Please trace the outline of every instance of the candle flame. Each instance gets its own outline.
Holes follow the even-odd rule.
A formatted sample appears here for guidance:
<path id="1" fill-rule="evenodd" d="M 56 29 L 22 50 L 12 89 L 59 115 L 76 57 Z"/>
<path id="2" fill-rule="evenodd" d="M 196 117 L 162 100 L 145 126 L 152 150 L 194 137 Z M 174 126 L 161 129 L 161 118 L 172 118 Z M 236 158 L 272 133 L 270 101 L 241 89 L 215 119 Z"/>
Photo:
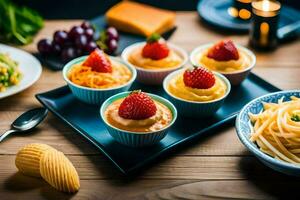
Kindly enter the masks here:
<path id="1" fill-rule="evenodd" d="M 269 11 L 270 9 L 270 4 L 269 0 L 263 0 L 262 5 L 263 12 L 264 11 Z"/>

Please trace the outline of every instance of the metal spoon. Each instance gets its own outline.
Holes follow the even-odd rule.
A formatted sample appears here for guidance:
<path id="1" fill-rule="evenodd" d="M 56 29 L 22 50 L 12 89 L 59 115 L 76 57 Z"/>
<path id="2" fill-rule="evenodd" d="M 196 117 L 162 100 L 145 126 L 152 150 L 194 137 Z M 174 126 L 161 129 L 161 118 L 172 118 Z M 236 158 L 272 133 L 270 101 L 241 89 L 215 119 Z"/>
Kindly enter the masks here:
<path id="1" fill-rule="evenodd" d="M 12 133 L 24 133 L 31 130 L 37 126 L 46 116 L 48 112 L 48 110 L 44 108 L 37 108 L 29 110 L 18 117 L 11 125 L 11 129 L 0 135 L 0 142 L 5 138 Z"/>

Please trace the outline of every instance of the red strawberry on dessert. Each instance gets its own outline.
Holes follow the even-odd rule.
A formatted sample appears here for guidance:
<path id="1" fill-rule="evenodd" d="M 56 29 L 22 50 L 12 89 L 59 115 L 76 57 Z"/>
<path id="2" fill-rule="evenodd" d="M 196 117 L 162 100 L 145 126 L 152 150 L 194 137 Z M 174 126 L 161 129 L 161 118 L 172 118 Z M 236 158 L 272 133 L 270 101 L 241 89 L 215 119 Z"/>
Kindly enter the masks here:
<path id="1" fill-rule="evenodd" d="M 223 40 L 213 46 L 213 47 L 209 49 L 208 53 L 208 57 L 218 61 L 222 61 L 237 60 L 239 59 L 239 54 L 237 49 L 233 42 L 230 40 Z"/>
<path id="2" fill-rule="evenodd" d="M 141 120 L 149 118 L 155 115 L 157 109 L 155 104 L 153 100 L 145 93 L 138 90 L 139 91 L 134 91 L 130 93 L 130 95 L 126 97 L 120 105 L 118 112 L 119 116 L 126 119 Z"/>
<path id="3" fill-rule="evenodd" d="M 168 56 L 170 51 L 166 43 L 161 37 L 159 34 L 152 34 L 147 40 L 147 42 L 145 46 L 143 47 L 142 52 L 142 56 L 146 58 L 150 58 L 154 60 L 159 60 L 164 58 Z"/>
<path id="4" fill-rule="evenodd" d="M 88 57 L 85 61 L 84 60 L 83 66 L 87 66 L 92 68 L 93 72 L 94 71 L 105 73 L 110 73 L 112 72 L 112 68 L 111 63 L 107 56 L 106 55 L 103 51 L 99 49 L 95 49 Z"/>
<path id="5" fill-rule="evenodd" d="M 202 89 L 207 89 L 212 87 L 215 83 L 215 77 L 213 73 L 207 69 L 203 67 L 200 67 L 194 66 L 194 68 L 186 70 L 183 75 L 183 79 L 185 86 L 193 88 Z"/>

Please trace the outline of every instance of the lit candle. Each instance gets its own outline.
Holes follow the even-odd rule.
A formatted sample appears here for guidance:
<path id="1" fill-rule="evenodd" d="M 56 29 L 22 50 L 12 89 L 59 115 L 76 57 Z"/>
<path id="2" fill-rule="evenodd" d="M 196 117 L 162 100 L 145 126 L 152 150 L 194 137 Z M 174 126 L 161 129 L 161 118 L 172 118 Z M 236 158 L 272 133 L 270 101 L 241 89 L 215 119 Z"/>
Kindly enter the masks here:
<path id="1" fill-rule="evenodd" d="M 250 32 L 250 44 L 255 48 L 261 49 L 264 50 L 270 50 L 275 48 L 277 44 L 277 33 L 278 25 L 279 13 L 281 6 L 279 2 L 274 0 L 259 0 L 257 1 L 253 1 L 252 4 L 252 11 L 253 15 L 252 18 L 252 22 Z"/>
<path id="2" fill-rule="evenodd" d="M 245 20 L 247 20 L 251 18 L 251 1 L 253 0 L 234 0 L 233 3 L 233 7 L 228 8 L 228 13 L 233 17 Z"/>

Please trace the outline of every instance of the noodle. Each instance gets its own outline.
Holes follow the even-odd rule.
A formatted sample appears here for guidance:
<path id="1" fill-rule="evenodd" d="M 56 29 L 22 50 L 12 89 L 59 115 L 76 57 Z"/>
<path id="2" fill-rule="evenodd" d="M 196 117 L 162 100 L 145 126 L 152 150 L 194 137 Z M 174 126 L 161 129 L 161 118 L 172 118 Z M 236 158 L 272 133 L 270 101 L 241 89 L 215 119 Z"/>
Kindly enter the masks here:
<path id="1" fill-rule="evenodd" d="M 118 86 L 123 85 L 128 82 L 131 78 L 132 75 L 129 69 L 125 66 L 121 64 L 112 62 L 113 66 L 112 64 L 113 72 L 111 73 L 100 73 L 102 72 L 93 71 L 91 67 L 79 65 L 74 65 L 70 71 L 68 75 L 69 80 L 78 85 L 87 87 L 91 88 L 95 88 L 99 89 L 115 87 Z"/>
<path id="2" fill-rule="evenodd" d="M 250 140 L 256 143 L 261 151 L 279 160 L 295 164 L 300 165 L 300 98 L 295 97 L 291 97 L 291 101 L 284 102 L 282 97 L 277 103 L 271 103 L 263 102 L 263 106 L 264 110 L 257 114 L 249 113 L 251 135 Z"/>

